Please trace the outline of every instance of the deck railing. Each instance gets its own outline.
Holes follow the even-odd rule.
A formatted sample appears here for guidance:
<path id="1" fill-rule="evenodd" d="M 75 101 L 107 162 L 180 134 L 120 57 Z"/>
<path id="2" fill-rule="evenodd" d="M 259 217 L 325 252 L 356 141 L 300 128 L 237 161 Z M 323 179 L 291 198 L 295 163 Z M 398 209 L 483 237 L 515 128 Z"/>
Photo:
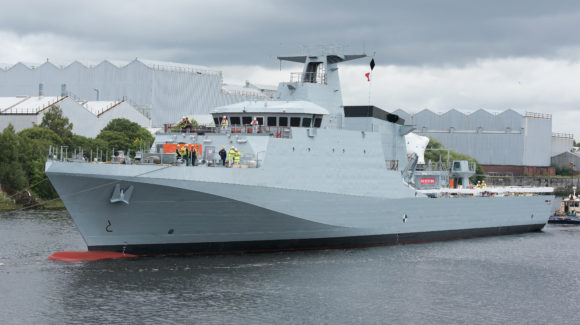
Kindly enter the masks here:
<path id="1" fill-rule="evenodd" d="M 172 124 L 164 124 L 164 133 L 195 133 L 199 135 L 207 134 L 252 134 L 257 135 L 272 136 L 276 138 L 292 138 L 292 133 L 290 127 L 259 125 L 254 131 L 254 127 L 248 124 L 242 125 L 233 125 L 225 128 L 221 127 L 207 126 L 200 126 L 183 129 L 179 129 L 176 124 L 170 123 Z"/>

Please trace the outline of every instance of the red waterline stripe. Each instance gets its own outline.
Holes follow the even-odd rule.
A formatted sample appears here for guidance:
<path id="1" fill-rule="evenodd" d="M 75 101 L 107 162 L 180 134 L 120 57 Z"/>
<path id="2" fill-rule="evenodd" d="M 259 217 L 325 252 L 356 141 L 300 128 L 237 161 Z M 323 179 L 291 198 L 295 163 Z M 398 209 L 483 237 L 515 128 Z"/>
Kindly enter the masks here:
<path id="1" fill-rule="evenodd" d="M 58 261 L 69 262 L 96 261 L 101 260 L 110 259 L 131 258 L 135 258 L 140 256 L 138 255 L 128 254 L 116 252 L 104 251 L 64 251 L 54 253 L 47 258 L 49 259 Z"/>

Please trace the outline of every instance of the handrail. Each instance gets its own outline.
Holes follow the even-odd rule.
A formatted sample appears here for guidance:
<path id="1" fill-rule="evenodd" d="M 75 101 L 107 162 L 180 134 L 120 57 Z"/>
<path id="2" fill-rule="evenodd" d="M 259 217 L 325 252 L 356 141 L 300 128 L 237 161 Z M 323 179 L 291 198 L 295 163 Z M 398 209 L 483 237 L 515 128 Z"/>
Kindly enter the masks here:
<path id="1" fill-rule="evenodd" d="M 259 125 L 257 132 L 253 132 L 253 127 L 249 124 L 242 125 L 236 125 L 228 126 L 225 130 L 220 126 L 215 127 L 213 126 L 206 126 L 202 125 L 192 128 L 188 133 L 194 133 L 201 134 L 199 133 L 232 134 L 251 134 L 273 136 L 277 138 L 291 138 L 292 134 L 291 127 L 277 126 L 271 126 Z M 171 133 L 171 129 L 177 125 L 172 123 L 164 124 L 164 133 Z M 177 133 L 187 133 L 184 129 Z"/>
<path id="2" fill-rule="evenodd" d="M 125 101 L 123 100 L 119 101 L 116 101 L 106 106 L 106 107 L 96 114 L 97 117 L 101 117 L 101 115 L 115 107 L 123 103 Z"/>
<path id="3" fill-rule="evenodd" d="M 166 65 L 160 64 L 148 64 L 144 62 L 142 63 L 146 65 L 150 67 L 150 68 L 162 71 L 188 72 L 202 75 L 200 74 L 205 74 L 217 76 L 221 76 L 223 72 L 219 71 L 202 69 L 197 69 L 189 67 L 179 66 Z"/>
<path id="4" fill-rule="evenodd" d="M 539 113 L 529 112 L 525 112 L 525 117 L 537 118 L 550 119 L 552 118 L 552 115 L 550 114 Z"/>
<path id="5" fill-rule="evenodd" d="M 574 139 L 574 135 L 570 133 L 552 133 L 552 137 L 556 137 L 565 138 Z"/>
<path id="6" fill-rule="evenodd" d="M 268 98 L 267 96 L 262 93 L 252 92 L 253 91 L 233 90 L 225 89 L 221 89 L 222 94 L 235 95 L 248 97 L 263 98 Z"/>

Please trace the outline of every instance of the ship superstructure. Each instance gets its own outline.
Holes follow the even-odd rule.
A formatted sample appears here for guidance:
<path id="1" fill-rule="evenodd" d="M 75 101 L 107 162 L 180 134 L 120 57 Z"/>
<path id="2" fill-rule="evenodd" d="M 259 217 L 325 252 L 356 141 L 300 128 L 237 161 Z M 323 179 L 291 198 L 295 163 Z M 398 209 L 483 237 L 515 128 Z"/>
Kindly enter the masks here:
<path id="1" fill-rule="evenodd" d="M 87 244 L 89 250 L 107 250 L 141 254 L 196 252 L 218 252 L 295 249 L 400 243 L 526 232 L 540 229 L 547 223 L 552 195 L 518 196 L 514 193 L 500 196 L 466 195 L 424 193 L 414 182 L 418 177 L 409 166 L 404 136 L 413 130 L 396 115 L 377 111 L 368 106 L 343 107 L 337 64 L 364 55 L 323 55 L 318 56 L 279 57 L 283 60 L 304 63 L 304 71 L 292 75 L 291 82 L 280 84 L 275 100 L 246 102 L 215 108 L 212 112 L 217 128 L 191 133 L 159 133 L 149 153 L 139 154 L 135 160 L 119 163 L 81 162 L 63 158 L 47 160 L 46 172 L 61 197 Z M 198 152 L 198 164 L 192 167 L 176 159 L 175 150 L 182 146 Z M 222 148 L 240 152 L 239 163 L 224 167 L 217 153 Z"/>

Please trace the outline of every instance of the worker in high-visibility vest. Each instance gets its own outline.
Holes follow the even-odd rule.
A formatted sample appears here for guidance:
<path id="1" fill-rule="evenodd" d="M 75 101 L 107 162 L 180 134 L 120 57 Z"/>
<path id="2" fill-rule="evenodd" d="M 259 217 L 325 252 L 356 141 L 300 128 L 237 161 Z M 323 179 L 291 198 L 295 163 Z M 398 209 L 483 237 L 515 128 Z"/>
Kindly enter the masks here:
<path id="1" fill-rule="evenodd" d="M 234 164 L 238 164 L 238 166 L 240 162 L 241 152 L 236 149 L 235 148 L 234 159 Z"/>
<path id="2" fill-rule="evenodd" d="M 191 153 L 191 157 L 192 165 L 194 168 L 196 163 L 197 157 L 197 151 L 195 147 L 192 147 Z"/>
<path id="3" fill-rule="evenodd" d="M 231 167 L 233 163 L 233 161 L 235 154 L 235 150 L 233 146 L 232 146 L 228 152 L 227 156 L 228 162 L 228 166 Z"/>
<path id="4" fill-rule="evenodd" d="M 189 151 L 187 147 L 185 145 L 180 148 L 180 152 L 183 160 L 184 158 L 187 167 L 188 165 L 189 167 Z"/>
<path id="5" fill-rule="evenodd" d="M 226 116 L 223 116 L 223 118 L 221 122 L 222 130 L 223 133 L 226 133 L 227 131 L 228 124 L 228 120 Z"/>
<path id="6" fill-rule="evenodd" d="M 188 160 L 188 156 L 189 152 L 187 150 L 186 146 L 183 145 L 183 146 L 176 148 L 176 156 L 178 159 L 180 158 L 185 161 L 187 162 Z"/>

